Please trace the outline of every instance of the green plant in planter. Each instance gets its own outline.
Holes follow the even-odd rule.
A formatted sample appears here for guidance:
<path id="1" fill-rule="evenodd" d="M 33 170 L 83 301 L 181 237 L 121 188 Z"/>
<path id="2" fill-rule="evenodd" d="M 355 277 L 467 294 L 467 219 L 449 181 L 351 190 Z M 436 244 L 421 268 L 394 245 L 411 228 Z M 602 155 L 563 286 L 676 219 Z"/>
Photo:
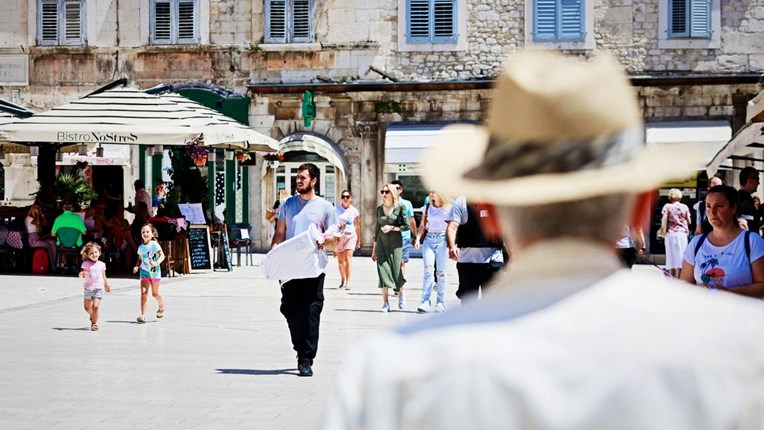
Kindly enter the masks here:
<path id="1" fill-rule="evenodd" d="M 75 210 L 79 210 L 80 207 L 88 205 L 90 201 L 96 198 L 97 194 L 90 186 L 85 178 L 79 175 L 73 174 L 59 173 L 56 177 L 54 184 L 54 193 L 56 197 L 61 199 L 66 204 L 70 204 L 74 206 Z"/>

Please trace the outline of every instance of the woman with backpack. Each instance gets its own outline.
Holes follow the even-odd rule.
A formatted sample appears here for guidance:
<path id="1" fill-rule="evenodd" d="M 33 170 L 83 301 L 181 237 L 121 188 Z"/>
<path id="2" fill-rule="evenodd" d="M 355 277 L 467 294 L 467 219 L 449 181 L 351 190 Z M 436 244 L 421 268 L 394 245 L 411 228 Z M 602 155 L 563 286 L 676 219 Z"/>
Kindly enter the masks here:
<path id="1" fill-rule="evenodd" d="M 706 197 L 706 211 L 708 219 L 713 228 L 711 232 L 695 236 L 685 250 L 681 279 L 690 283 L 714 290 L 721 290 L 752 297 L 763 298 L 763 238 L 739 227 L 737 218 L 738 206 L 738 194 L 735 188 L 721 184 L 710 189 Z"/>

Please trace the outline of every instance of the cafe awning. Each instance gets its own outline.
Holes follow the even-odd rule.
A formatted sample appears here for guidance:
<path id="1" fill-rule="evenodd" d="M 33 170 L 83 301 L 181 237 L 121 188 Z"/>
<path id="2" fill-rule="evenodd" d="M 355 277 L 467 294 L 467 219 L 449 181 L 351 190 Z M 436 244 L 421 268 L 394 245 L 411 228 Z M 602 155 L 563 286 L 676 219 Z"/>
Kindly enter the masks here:
<path id="1" fill-rule="evenodd" d="M 279 152 L 283 154 L 289 152 L 302 151 L 314 153 L 324 158 L 338 169 L 342 174 L 344 178 L 348 169 L 345 160 L 340 149 L 332 142 L 321 136 L 307 133 L 295 133 L 280 141 L 279 146 Z"/>
<path id="2" fill-rule="evenodd" d="M 731 139 L 731 127 L 727 121 L 680 121 L 676 122 L 670 122 L 650 123 L 646 124 L 646 141 L 649 146 L 662 145 L 688 145 L 696 150 L 701 160 L 709 160 Z M 704 169 L 704 163 L 700 162 L 699 170 Z"/>
<path id="3" fill-rule="evenodd" d="M 123 86 L 96 92 L 72 102 L 32 116 L 26 119 L 17 119 L 0 126 L 0 141 L 19 143 L 48 143 L 61 145 L 87 143 L 156 145 L 181 145 L 203 134 L 205 145 L 247 149 L 249 139 L 257 139 L 256 145 L 266 144 L 267 149 L 277 145 L 267 137 L 248 128 L 228 123 L 209 114 L 161 97 Z"/>
<path id="4" fill-rule="evenodd" d="M 763 91 L 760 94 L 749 102 L 747 108 L 747 122 L 736 134 L 733 138 L 718 151 L 707 165 L 706 168 L 707 175 L 711 177 L 721 168 L 733 168 L 733 161 L 740 160 L 748 162 L 747 165 L 752 165 L 759 170 L 763 171 Z"/>

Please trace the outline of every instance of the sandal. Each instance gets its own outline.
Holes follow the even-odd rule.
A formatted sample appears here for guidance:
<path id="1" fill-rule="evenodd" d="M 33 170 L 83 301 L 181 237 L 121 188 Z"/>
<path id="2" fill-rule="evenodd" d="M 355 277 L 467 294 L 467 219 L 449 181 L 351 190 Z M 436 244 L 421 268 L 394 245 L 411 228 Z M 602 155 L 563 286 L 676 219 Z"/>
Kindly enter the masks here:
<path id="1" fill-rule="evenodd" d="M 138 323 L 141 324 L 145 323 L 146 321 L 143 315 L 142 315 L 138 317 L 137 320 Z"/>
<path id="2" fill-rule="evenodd" d="M 164 308 L 160 308 L 157 310 L 156 317 L 158 318 L 162 318 L 164 315 Z"/>
<path id="3" fill-rule="evenodd" d="M 98 331 L 99 329 L 97 325 L 96 324 L 92 324 L 91 327 L 91 331 Z"/>

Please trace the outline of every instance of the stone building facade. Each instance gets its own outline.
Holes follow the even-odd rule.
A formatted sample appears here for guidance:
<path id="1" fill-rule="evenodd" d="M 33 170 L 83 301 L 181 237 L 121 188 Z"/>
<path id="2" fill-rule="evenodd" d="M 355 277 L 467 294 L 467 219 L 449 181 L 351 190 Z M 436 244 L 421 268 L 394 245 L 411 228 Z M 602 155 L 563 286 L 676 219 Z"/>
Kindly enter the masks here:
<path id="1" fill-rule="evenodd" d="M 734 133 L 740 126 L 745 102 L 762 90 L 763 54 L 763 3 L 756 0 L 711 0 L 707 37 L 673 37 L 668 33 L 669 5 L 678 0 L 581 0 L 581 38 L 551 41 L 537 36 L 534 18 L 538 0 L 452 0 L 452 37 L 447 40 L 412 41 L 408 0 L 306 0 L 307 32 L 298 38 L 298 31 L 275 36 L 272 0 L 81 0 L 82 16 L 80 42 L 60 40 L 45 44 L 39 27 L 43 3 L 63 4 L 74 0 L 5 0 L 0 18 L 0 97 L 37 111 L 68 102 L 118 78 L 125 77 L 136 87 L 146 88 L 159 84 L 194 83 L 215 85 L 251 98 L 247 114 L 250 126 L 282 141 L 306 132 L 319 137 L 345 161 L 334 171 L 333 194 L 350 187 L 363 214 L 371 214 L 377 202 L 379 185 L 397 176 L 396 167 L 386 162 L 387 131 L 401 124 L 412 127 L 465 121 L 480 122 L 490 100 L 491 80 L 498 75 L 504 58 L 520 49 L 551 49 L 586 58 L 602 51 L 613 54 L 633 78 L 647 123 L 727 122 Z M 260 163 L 260 168 L 247 169 L 250 205 L 246 220 L 253 225 L 257 248 L 266 248 L 267 235 L 261 211 L 272 204 L 278 183 L 276 171 Z M 189 43 L 154 37 L 159 3 L 192 5 L 193 13 L 187 16 L 194 27 Z M 312 93 L 317 111 L 311 125 L 305 126 L 302 105 L 306 90 Z M 363 246 L 371 246 L 371 218 L 364 217 Z M 293 151 L 294 160 L 325 160 L 321 155 Z M 401 168 L 416 175 L 416 162 Z"/>

